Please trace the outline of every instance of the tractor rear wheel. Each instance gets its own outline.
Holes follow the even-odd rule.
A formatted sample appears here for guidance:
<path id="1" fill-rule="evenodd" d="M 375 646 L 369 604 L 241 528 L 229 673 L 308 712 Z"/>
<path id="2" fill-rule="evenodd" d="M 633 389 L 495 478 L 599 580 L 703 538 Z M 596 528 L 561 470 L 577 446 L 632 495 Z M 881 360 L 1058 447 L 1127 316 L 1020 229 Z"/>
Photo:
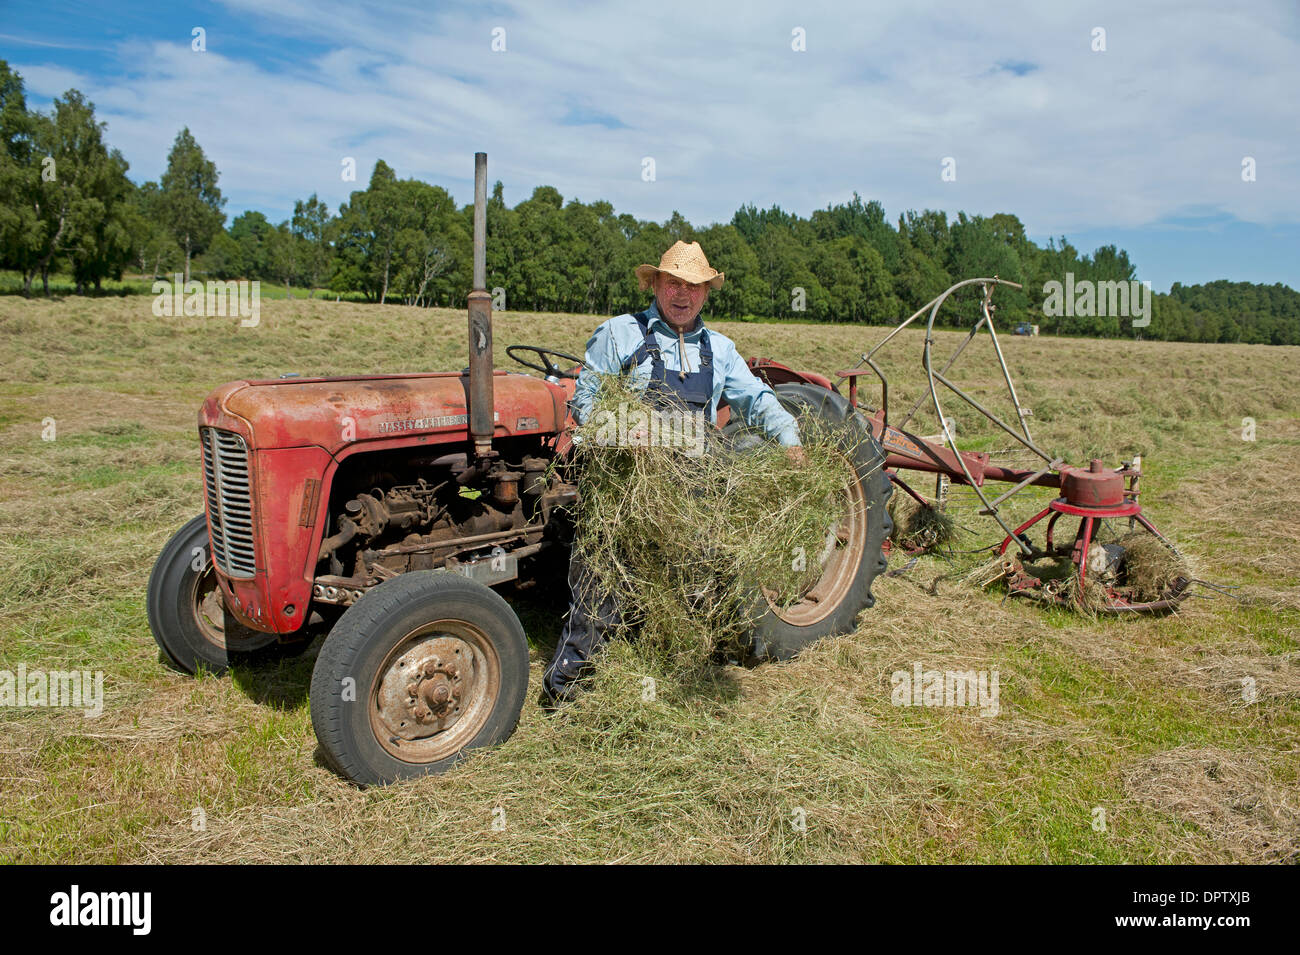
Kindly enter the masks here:
<path id="1" fill-rule="evenodd" d="M 234 663 L 260 663 L 306 647 L 304 639 L 282 644 L 276 634 L 257 631 L 243 626 L 226 613 L 212 558 L 204 515 L 200 514 L 185 524 L 164 547 L 152 570 L 147 589 L 147 616 L 152 633 L 167 662 L 192 676 L 201 669 L 220 676 Z"/>
<path id="2" fill-rule="evenodd" d="M 500 743 L 514 733 L 529 681 L 529 647 L 517 616 L 503 598 L 485 585 L 445 571 L 412 571 L 374 587 L 344 613 L 325 640 L 311 677 L 310 700 L 312 723 L 326 758 L 343 776 L 366 786 L 444 772 L 474 748 Z"/>
<path id="3" fill-rule="evenodd" d="M 787 660 L 820 638 L 854 632 L 857 614 L 875 604 L 871 588 L 876 577 L 888 567 L 882 548 L 893 528 L 886 506 L 893 487 L 884 471 L 884 452 L 845 398 L 821 387 L 796 383 L 778 384 L 774 389 L 782 406 L 802 424 L 814 421 L 836 436 L 845 475 L 844 506 L 838 525 L 828 529 L 827 545 L 818 557 L 823 573 L 798 602 L 782 607 L 763 594 L 766 608 L 754 626 L 752 652 L 756 659 Z"/>

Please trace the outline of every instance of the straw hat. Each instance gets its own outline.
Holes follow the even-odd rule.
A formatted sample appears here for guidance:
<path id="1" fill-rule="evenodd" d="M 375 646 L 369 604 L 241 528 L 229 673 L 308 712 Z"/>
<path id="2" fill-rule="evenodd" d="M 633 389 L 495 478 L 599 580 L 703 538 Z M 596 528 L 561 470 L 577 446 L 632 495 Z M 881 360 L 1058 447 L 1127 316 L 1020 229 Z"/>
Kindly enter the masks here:
<path id="1" fill-rule="evenodd" d="M 711 268 L 699 242 L 686 243 L 679 240 L 664 253 L 658 267 L 644 263 L 635 269 L 641 291 L 647 290 L 650 286 L 655 273 L 663 272 L 674 276 L 692 284 L 708 283 L 711 288 L 717 289 L 722 286 L 725 275 Z"/>

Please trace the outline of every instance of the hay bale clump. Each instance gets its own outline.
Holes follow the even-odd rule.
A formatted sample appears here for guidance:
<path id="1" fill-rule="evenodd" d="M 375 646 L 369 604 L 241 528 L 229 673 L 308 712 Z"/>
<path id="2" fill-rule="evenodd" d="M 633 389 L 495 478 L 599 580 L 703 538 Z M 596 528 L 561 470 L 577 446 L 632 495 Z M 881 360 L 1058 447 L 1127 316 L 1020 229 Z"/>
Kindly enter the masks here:
<path id="1" fill-rule="evenodd" d="M 1118 542 L 1124 549 L 1124 576 L 1126 584 L 1132 591 L 1135 599 L 1141 601 L 1155 601 L 1166 595 L 1177 579 L 1192 580 L 1193 573 L 1187 561 L 1158 538 L 1144 530 L 1134 530 L 1121 537 Z"/>
<path id="2" fill-rule="evenodd" d="M 638 647 L 675 669 L 701 666 L 717 651 L 744 653 L 753 623 L 767 608 L 762 593 L 779 605 L 796 602 L 817 579 L 845 505 L 848 464 L 843 455 L 843 436 L 807 418 L 800 423 L 807 465 L 795 468 L 782 447 L 763 440 L 744 450 L 698 417 L 694 422 L 678 411 L 676 420 L 654 410 L 624 378 L 603 376 L 589 419 L 575 431 L 580 499 L 576 514 L 574 543 L 601 589 L 614 593 L 626 618 L 620 629 L 634 631 Z"/>
<path id="3" fill-rule="evenodd" d="M 895 526 L 890 539 L 897 545 L 910 552 L 929 551 L 951 542 L 955 535 L 956 527 L 955 521 L 949 513 L 935 505 L 922 505 L 906 493 L 894 493 L 891 498 L 889 510 Z"/>
<path id="4" fill-rule="evenodd" d="M 1090 573 L 1081 580 L 1077 569 L 1072 568 L 1065 586 L 1065 592 L 1073 606 L 1082 613 L 1094 616 L 1106 609 L 1110 603 L 1110 596 L 1106 587 L 1098 578 L 1098 574 Z"/>

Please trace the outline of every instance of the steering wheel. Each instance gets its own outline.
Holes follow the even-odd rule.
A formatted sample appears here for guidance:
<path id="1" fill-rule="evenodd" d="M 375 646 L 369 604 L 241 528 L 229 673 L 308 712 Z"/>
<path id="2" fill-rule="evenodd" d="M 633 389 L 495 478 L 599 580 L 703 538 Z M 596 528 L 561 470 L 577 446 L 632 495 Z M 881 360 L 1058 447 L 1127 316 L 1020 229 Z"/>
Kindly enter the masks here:
<path id="1" fill-rule="evenodd" d="M 550 358 L 555 357 L 564 359 L 578 365 L 583 365 L 583 361 L 577 357 L 551 349 L 528 345 L 510 345 L 506 350 L 509 357 L 525 367 L 543 372 L 549 377 L 560 379 L 577 379 L 579 374 L 569 371 L 562 371 Z M 535 353 L 543 364 L 538 364 L 525 360 L 514 353 L 518 350 Z"/>

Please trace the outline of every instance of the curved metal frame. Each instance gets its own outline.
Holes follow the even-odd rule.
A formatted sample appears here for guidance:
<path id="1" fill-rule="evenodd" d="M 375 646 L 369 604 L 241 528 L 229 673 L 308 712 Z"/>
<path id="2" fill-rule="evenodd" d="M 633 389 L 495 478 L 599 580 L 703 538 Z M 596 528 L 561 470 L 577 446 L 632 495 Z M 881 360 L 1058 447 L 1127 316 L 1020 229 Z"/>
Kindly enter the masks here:
<path id="1" fill-rule="evenodd" d="M 938 382 L 1047 463 L 1042 470 L 991 501 L 976 481 L 959 453 L 956 457 L 968 485 L 974 490 L 987 514 L 993 517 L 1027 557 L 1033 554 L 1032 548 L 1016 534 L 999 513 L 999 506 L 1045 473 L 1059 469 L 1064 462 L 1041 449 L 1033 440 L 1024 409 L 1021 405 L 996 333 L 991 302 L 993 293 L 998 284 L 1021 290 L 1023 285 L 993 276 L 968 279 L 955 284 L 915 312 L 861 358 L 859 364 L 865 362 L 885 380 L 872 357 L 900 331 L 928 310 L 922 361 L 926 374 L 930 400 L 941 425 L 945 442 L 956 451 L 957 446 L 939 397 Z M 1004 422 L 945 376 L 972 340 L 986 326 L 1019 422 L 1019 430 Z M 981 318 L 939 371 L 934 368 L 933 331 L 938 311 L 955 291 L 970 285 L 979 285 L 982 291 Z M 905 427 L 926 399 L 924 394 L 919 397 L 897 427 Z"/>
<path id="2" fill-rule="evenodd" d="M 1131 526 L 1137 522 L 1178 556 L 1178 552 L 1141 513 L 1137 503 L 1136 470 L 1122 506 L 1101 510 L 1073 507 L 1060 498 L 1014 529 L 1000 516 L 999 506 L 1052 471 L 1059 472 L 1065 460 L 1051 456 L 1035 443 L 1028 424 L 1026 410 L 1021 405 L 996 332 L 991 301 L 998 284 L 1021 290 L 1022 285 L 995 277 L 969 279 L 953 285 L 902 322 L 869 352 L 863 354 L 858 364 L 866 363 L 881 380 L 884 403 L 884 423 L 888 426 L 887 379 L 872 357 L 902 330 L 928 310 L 922 360 L 926 375 L 929 399 L 940 422 L 944 441 L 952 450 L 966 484 L 973 489 L 983 506 L 982 513 L 993 517 L 1006 533 L 998 552 L 1003 556 L 1013 540 L 1021 554 L 1030 559 L 1053 552 L 1053 530 L 1062 513 L 1081 517 L 1075 548 L 1082 539 L 1083 551 L 1077 564 L 1081 581 L 1087 571 L 1087 546 L 1092 536 L 1095 521 L 1107 517 L 1129 517 Z M 942 385 L 1046 463 L 992 501 L 986 496 L 958 449 L 948 417 L 944 413 L 938 386 Z M 986 326 L 1010 397 L 1017 414 L 1019 429 L 1009 425 L 946 377 L 971 340 Z M 955 291 L 974 284 L 982 287 L 981 316 L 940 370 L 935 368 L 933 331 L 938 312 Z M 1186 594 L 1188 582 L 1179 577 L 1180 582 L 1164 599 L 1144 604 L 1108 604 L 1107 611 L 1163 609 L 1177 604 Z M 1039 552 L 1027 538 L 1026 531 L 1047 515 L 1047 552 Z M 897 427 L 904 427 L 924 404 L 927 395 L 920 395 Z"/>

